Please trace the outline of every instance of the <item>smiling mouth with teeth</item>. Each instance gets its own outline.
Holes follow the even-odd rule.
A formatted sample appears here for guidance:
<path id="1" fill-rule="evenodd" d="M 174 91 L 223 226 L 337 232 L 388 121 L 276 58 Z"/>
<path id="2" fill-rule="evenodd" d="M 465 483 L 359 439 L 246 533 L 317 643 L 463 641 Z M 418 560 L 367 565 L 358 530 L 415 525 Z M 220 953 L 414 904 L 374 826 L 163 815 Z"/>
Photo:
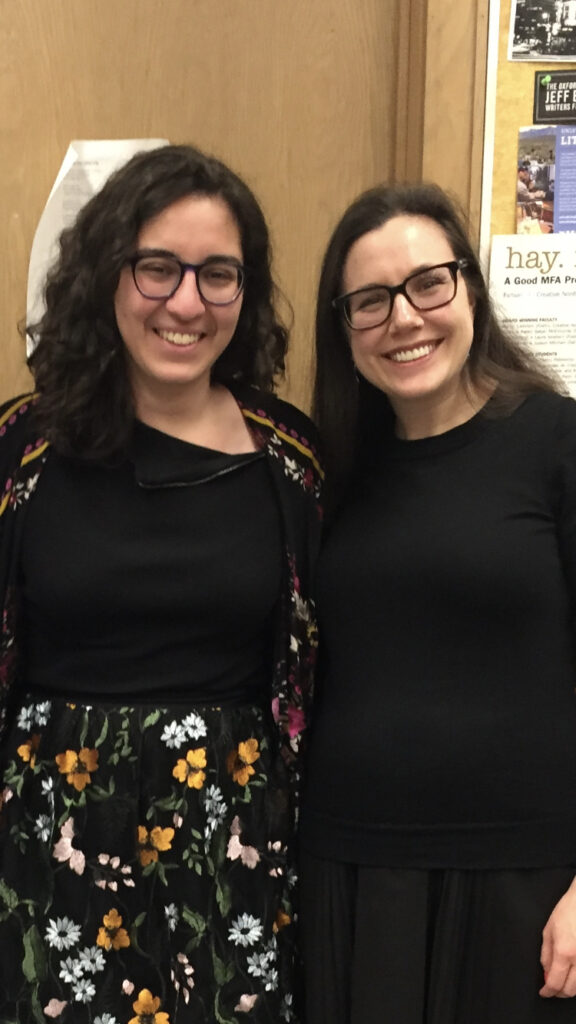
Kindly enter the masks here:
<path id="1" fill-rule="evenodd" d="M 432 353 L 437 346 L 433 344 L 426 344 L 411 349 L 399 350 L 394 352 L 388 353 L 386 357 L 392 361 L 404 363 L 411 362 L 422 358 Z"/>
<path id="2" fill-rule="evenodd" d="M 184 347 L 196 344 L 201 339 L 201 334 L 197 332 L 195 333 L 183 333 L 179 332 L 158 330 L 156 333 L 164 340 L 175 345 Z"/>

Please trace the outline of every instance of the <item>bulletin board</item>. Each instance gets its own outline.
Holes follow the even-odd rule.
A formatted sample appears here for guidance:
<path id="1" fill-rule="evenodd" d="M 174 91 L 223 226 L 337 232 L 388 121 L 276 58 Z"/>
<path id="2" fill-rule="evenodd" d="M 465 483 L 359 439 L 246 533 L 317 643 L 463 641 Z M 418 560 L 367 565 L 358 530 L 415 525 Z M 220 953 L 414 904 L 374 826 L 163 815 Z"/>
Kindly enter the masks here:
<path id="1" fill-rule="evenodd" d="M 576 63 L 541 61 L 508 61 L 508 45 L 512 0 L 490 0 L 490 32 L 492 44 L 489 48 L 487 86 L 486 128 L 483 182 L 482 241 L 486 246 L 490 235 L 515 232 L 518 129 L 533 123 L 534 86 L 535 72 L 553 68 L 576 71 Z"/>
<path id="2" fill-rule="evenodd" d="M 480 250 L 483 267 L 489 277 L 490 294 L 501 322 L 520 343 L 528 347 L 553 372 L 566 391 L 576 398 L 576 260 L 574 241 L 576 230 L 576 118 L 550 124 L 564 107 L 553 101 L 560 96 L 561 82 L 576 83 L 576 3 L 557 4 L 549 0 L 490 0 Z M 576 86 L 561 95 L 576 105 Z M 535 104 L 535 81 L 539 90 Z"/>

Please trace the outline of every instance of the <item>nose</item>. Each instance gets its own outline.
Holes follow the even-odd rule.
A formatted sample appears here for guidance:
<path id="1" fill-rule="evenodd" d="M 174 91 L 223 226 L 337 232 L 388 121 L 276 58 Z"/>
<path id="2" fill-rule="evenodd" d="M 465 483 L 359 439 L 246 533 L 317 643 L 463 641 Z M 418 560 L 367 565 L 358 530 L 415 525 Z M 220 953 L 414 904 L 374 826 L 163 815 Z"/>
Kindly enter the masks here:
<path id="1" fill-rule="evenodd" d="M 411 327 L 422 323 L 422 314 L 416 309 L 415 309 L 404 294 L 399 292 L 395 295 L 389 322 L 390 327 L 401 329 L 407 327 Z"/>
<path id="2" fill-rule="evenodd" d="M 189 319 L 204 313 L 206 306 L 200 294 L 197 283 L 196 275 L 192 269 L 187 269 L 184 273 L 181 281 L 176 291 L 170 298 L 166 300 L 166 307 L 173 313 L 181 319 Z"/>

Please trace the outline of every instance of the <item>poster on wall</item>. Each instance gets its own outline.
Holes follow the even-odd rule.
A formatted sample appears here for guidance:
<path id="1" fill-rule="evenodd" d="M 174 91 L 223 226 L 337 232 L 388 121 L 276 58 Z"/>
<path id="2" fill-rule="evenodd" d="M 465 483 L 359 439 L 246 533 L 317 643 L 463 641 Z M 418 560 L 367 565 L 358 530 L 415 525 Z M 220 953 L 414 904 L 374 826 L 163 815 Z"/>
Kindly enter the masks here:
<path id="1" fill-rule="evenodd" d="M 546 60 L 571 62 L 576 60 L 576 0 L 512 0 L 508 48 L 508 61 L 539 61 Z"/>
<path id="2" fill-rule="evenodd" d="M 535 71 L 533 119 L 534 124 L 548 124 L 569 123 L 576 124 L 576 68 L 572 69 Z"/>
<path id="3" fill-rule="evenodd" d="M 518 234 L 546 234 L 562 232 L 576 232 L 576 125 L 533 125 L 519 129 L 516 198 L 516 226 Z"/>
<path id="4" fill-rule="evenodd" d="M 30 325 L 38 322 L 44 311 L 43 289 L 47 271 L 58 253 L 58 238 L 63 229 L 72 223 L 80 209 L 102 186 L 110 174 L 137 152 L 151 149 L 167 144 L 168 140 L 159 138 L 143 138 L 139 139 L 89 140 L 75 140 L 70 143 L 37 226 L 31 250 L 28 273 L 26 323 Z M 34 345 L 28 336 L 27 351 L 29 355 Z"/>
<path id="5" fill-rule="evenodd" d="M 538 357 L 563 379 L 572 396 L 576 398 L 576 239 L 572 234 L 533 237 L 514 235 L 494 235 L 492 241 L 489 278 L 490 292 L 501 320 L 520 340 L 529 345 Z"/>

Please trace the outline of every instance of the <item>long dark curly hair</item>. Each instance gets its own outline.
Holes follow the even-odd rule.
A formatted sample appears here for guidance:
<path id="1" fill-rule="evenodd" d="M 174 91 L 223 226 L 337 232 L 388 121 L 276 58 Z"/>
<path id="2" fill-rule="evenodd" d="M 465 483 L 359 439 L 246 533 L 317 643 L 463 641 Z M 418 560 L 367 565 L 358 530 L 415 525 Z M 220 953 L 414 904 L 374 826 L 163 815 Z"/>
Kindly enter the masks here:
<path id="1" fill-rule="evenodd" d="M 278 292 L 271 274 L 271 248 L 267 226 L 260 205 L 247 185 L 223 163 L 188 145 L 170 145 L 137 154 L 110 177 L 101 190 L 84 206 L 73 225 L 63 231 L 59 244 L 59 254 L 47 277 L 45 289 L 46 312 L 38 323 L 27 328 L 35 346 L 29 362 L 38 395 L 36 414 L 41 431 L 60 453 L 105 461 L 124 453 L 133 427 L 134 405 L 123 342 L 115 320 L 114 299 L 121 271 L 136 249 L 137 239 L 143 225 L 173 203 L 190 195 L 222 198 L 232 212 L 239 229 L 246 272 L 243 303 L 233 338 L 212 369 L 212 379 L 223 384 L 245 383 L 272 392 L 276 378 L 282 375 L 289 334 L 276 311 Z"/>
<path id="2" fill-rule="evenodd" d="M 399 215 L 421 216 L 434 220 L 443 231 L 457 260 L 466 260 L 462 272 L 470 296 L 475 302 L 473 341 L 466 367 L 467 382 L 473 389 L 489 384 L 496 389 L 486 409 L 489 415 L 505 415 L 529 393 L 545 390 L 562 391 L 562 386 L 535 357 L 505 330 L 495 314 L 477 256 L 469 239 L 464 216 L 454 201 L 439 187 L 433 184 L 380 185 L 363 193 L 346 210 L 333 232 L 324 257 L 318 291 L 316 314 L 316 371 L 313 414 L 323 439 L 327 479 L 331 481 L 332 501 L 337 503 L 350 478 L 357 452 L 380 430 L 393 429 L 394 417 L 388 401 L 382 393 L 357 376 L 352 359 L 346 326 L 331 302 L 341 293 L 344 267 L 351 247 L 359 238 Z"/>

